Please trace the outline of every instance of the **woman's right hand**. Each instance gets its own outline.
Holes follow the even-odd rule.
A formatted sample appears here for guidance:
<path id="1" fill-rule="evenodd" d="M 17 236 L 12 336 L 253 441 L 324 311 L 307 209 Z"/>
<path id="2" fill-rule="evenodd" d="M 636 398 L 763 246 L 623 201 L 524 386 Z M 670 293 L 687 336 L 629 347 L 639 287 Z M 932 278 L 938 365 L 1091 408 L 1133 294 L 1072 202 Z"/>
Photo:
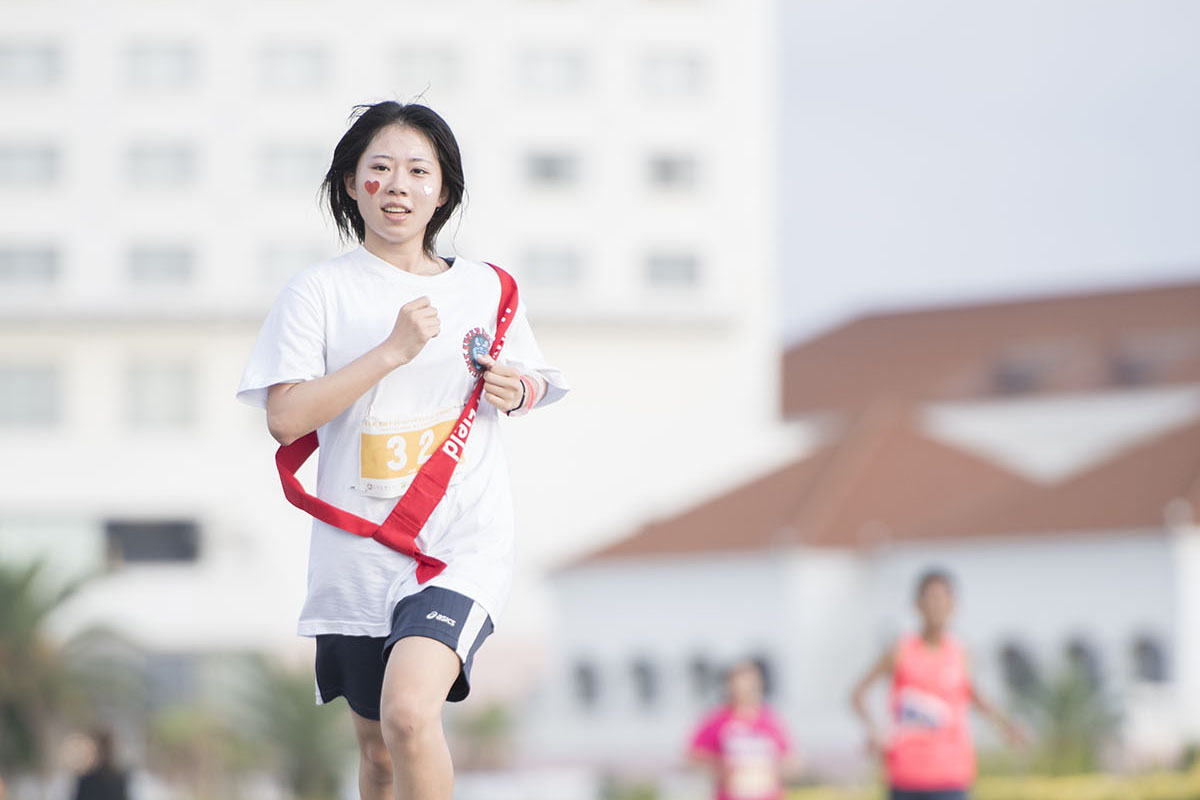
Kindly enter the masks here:
<path id="1" fill-rule="evenodd" d="M 879 756 L 885 756 L 890 745 L 890 737 L 884 732 L 872 726 L 868 731 L 868 739 L 867 743 L 868 751 L 873 754 Z"/>
<path id="2" fill-rule="evenodd" d="M 404 305 L 399 312 L 392 331 L 382 345 L 398 366 L 409 363 L 420 353 L 428 341 L 439 334 L 441 327 L 437 312 L 426 295 Z"/>

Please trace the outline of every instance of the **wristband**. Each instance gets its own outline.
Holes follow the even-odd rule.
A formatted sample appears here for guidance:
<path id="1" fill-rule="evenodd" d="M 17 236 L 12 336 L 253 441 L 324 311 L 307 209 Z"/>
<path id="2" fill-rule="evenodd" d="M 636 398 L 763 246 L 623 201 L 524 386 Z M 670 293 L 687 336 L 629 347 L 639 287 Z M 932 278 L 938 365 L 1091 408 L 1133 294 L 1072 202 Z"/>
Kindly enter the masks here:
<path id="1" fill-rule="evenodd" d="M 539 398 L 538 390 L 536 382 L 527 376 L 521 374 L 520 379 L 522 386 L 522 398 L 520 404 L 505 413 L 509 416 L 520 416 L 526 414 L 536 405 Z"/>
<path id="2" fill-rule="evenodd" d="M 522 390 L 521 398 L 517 405 L 512 408 L 505 411 L 506 416 L 511 416 L 514 412 L 519 412 L 525 402 L 527 395 L 527 390 L 524 376 L 522 376 L 520 381 Z"/>

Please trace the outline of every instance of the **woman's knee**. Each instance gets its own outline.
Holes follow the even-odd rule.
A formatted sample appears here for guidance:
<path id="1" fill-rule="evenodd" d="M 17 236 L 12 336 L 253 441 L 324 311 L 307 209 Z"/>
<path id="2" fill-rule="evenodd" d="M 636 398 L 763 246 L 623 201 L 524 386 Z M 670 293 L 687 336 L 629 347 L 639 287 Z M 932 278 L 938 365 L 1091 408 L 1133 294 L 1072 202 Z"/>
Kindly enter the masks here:
<path id="1" fill-rule="evenodd" d="M 408 692 L 400 692 L 385 700 L 381 708 L 381 722 L 384 738 L 390 747 L 418 741 L 441 730 L 441 703 L 436 703 Z"/>
<path id="2" fill-rule="evenodd" d="M 385 741 L 381 737 L 359 741 L 360 753 L 360 770 L 372 784 L 391 785 L 393 778 L 393 766 Z"/>

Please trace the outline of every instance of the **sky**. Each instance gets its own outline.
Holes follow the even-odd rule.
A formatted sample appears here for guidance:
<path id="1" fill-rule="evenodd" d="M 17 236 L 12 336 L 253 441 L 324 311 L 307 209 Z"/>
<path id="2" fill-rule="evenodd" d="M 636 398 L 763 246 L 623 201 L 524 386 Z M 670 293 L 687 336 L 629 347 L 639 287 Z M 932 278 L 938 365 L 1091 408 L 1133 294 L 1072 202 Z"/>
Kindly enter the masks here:
<path id="1" fill-rule="evenodd" d="M 778 207 L 782 334 L 789 343 L 867 311 L 1200 279 L 1200 1 L 1041 0 L 864 2 L 860 0 L 781 0 Z"/>

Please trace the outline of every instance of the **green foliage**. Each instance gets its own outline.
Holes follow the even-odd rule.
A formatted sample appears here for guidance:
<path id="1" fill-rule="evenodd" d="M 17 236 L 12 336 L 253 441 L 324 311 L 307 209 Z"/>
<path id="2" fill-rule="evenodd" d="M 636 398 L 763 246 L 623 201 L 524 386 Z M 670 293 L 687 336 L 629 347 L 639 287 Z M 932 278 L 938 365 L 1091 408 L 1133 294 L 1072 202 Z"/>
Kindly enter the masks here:
<path id="1" fill-rule="evenodd" d="M 1022 711 L 1034 724 L 1037 735 L 1031 766 L 1034 772 L 1055 775 L 1073 774 L 1094 771 L 1100 767 L 1102 748 L 1115 734 L 1120 718 L 1110 709 L 1103 694 L 1081 668 L 1071 665 L 1049 682 L 1036 686 L 1021 702 Z"/>
<path id="2" fill-rule="evenodd" d="M 655 782 L 651 781 L 623 780 L 609 775 L 603 782 L 601 790 L 602 800 L 658 800 L 659 796 L 658 788 Z"/>
<path id="3" fill-rule="evenodd" d="M 265 751 L 278 768 L 295 794 L 307 800 L 325 800 L 335 798 L 342 770 L 355 746 L 347 715 L 343 708 L 329 708 L 316 705 L 314 680 L 310 670 L 290 671 L 260 659 L 252 661 L 252 678 L 243 708 L 246 732 L 263 745 Z"/>
<path id="4" fill-rule="evenodd" d="M 1192 770 L 1187 772 L 1117 776 L 1098 773 L 1062 776 L 994 776 L 981 778 L 972 789 L 971 800 L 1200 800 L 1200 771 Z M 788 800 L 885 800 L 886 793 L 883 787 L 819 787 L 792 790 L 788 795 Z"/>
<path id="5" fill-rule="evenodd" d="M 41 562 L 21 567 L 0 565 L 0 772 L 7 774 L 40 771 L 45 767 L 48 744 L 48 732 L 54 717 L 79 703 L 79 696 L 74 692 L 65 660 L 44 635 L 45 621 L 79 588 L 76 582 L 54 591 L 46 590 L 41 579 L 42 566 Z"/>

